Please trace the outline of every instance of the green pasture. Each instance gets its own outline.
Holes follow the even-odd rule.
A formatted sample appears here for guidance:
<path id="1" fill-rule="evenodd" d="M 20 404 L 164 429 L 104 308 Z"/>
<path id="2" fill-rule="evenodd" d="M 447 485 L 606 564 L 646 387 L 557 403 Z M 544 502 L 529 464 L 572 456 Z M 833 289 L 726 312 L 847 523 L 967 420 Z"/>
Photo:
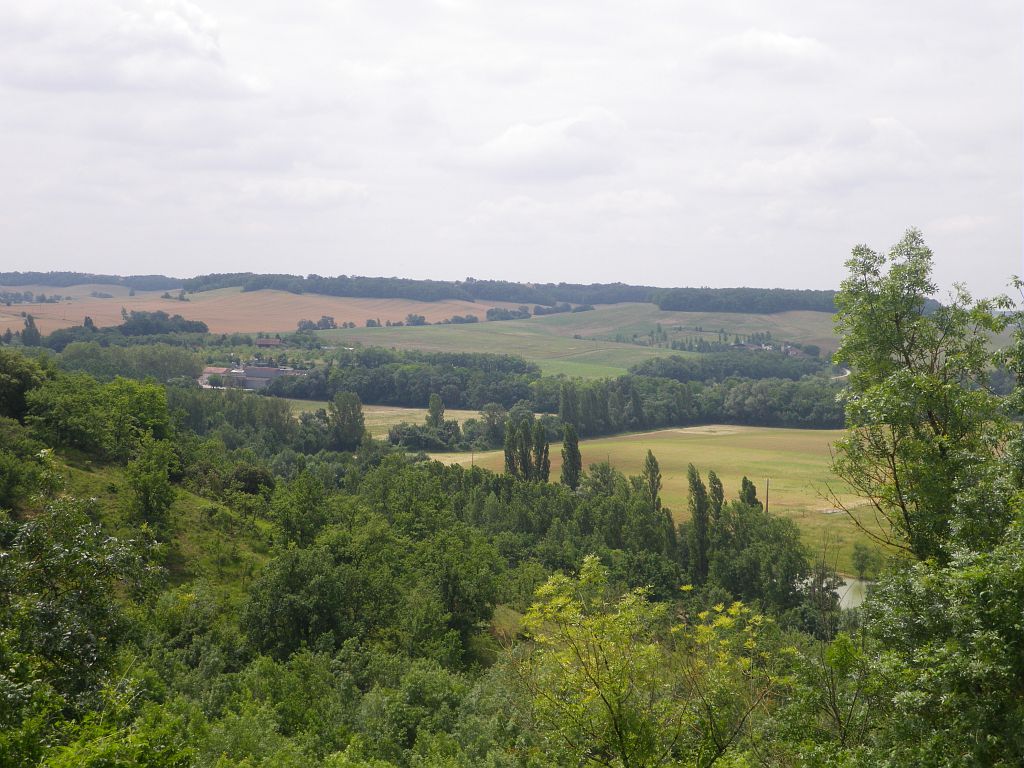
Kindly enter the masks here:
<path id="1" fill-rule="evenodd" d="M 460 325 L 441 325 L 409 327 L 339 329 L 318 332 L 325 342 L 344 346 L 359 343 L 369 346 L 441 352 L 513 353 L 538 364 L 546 374 L 560 373 L 587 378 L 595 378 L 619 375 L 635 364 L 651 357 L 672 354 L 669 350 L 651 348 L 630 344 L 574 338 L 557 334 L 544 322 L 547 318 L 534 318 L 529 320 L 494 322 Z"/>
<path id="2" fill-rule="evenodd" d="M 614 340 L 619 336 L 644 338 L 659 325 L 672 341 L 699 337 L 716 341 L 720 330 L 724 330 L 731 341 L 735 335 L 743 336 L 755 333 L 770 333 L 773 340 L 816 344 L 826 353 L 835 349 L 837 342 L 833 332 L 833 315 L 824 312 L 792 311 L 772 314 L 692 312 L 661 311 L 655 304 L 624 303 L 602 306 L 590 312 L 554 315 L 533 319 L 543 323 L 554 332 L 563 335 L 578 335 L 588 338 Z"/>

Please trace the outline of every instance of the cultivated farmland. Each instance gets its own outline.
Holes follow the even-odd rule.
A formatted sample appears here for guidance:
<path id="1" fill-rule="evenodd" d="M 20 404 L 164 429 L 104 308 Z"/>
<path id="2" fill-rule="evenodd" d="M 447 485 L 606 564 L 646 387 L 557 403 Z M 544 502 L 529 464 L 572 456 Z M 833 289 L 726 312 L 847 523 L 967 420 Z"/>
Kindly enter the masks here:
<path id="1" fill-rule="evenodd" d="M 131 297 L 123 286 L 81 285 L 64 288 L 20 285 L 17 290 L 74 297 L 56 304 L 25 304 L 0 307 L 0 330 L 18 331 L 23 325 L 22 311 L 30 313 L 43 333 L 82 323 L 87 315 L 100 327 L 120 324 L 122 311 L 162 311 L 205 322 L 213 333 L 255 332 L 284 333 L 294 331 L 299 320 L 332 316 L 337 323 L 354 322 L 357 328 L 319 332 L 326 343 L 337 345 L 359 344 L 430 351 L 467 352 L 499 352 L 517 354 L 540 365 L 544 373 L 596 378 L 620 375 L 633 365 L 655 356 L 686 354 L 642 344 L 658 327 L 671 340 L 717 340 L 721 331 L 729 338 L 769 332 L 773 339 L 818 345 L 826 354 L 835 347 L 830 314 L 819 312 L 787 312 L 769 315 L 729 313 L 663 312 L 654 304 L 628 303 L 599 306 L 593 311 L 534 317 L 528 320 L 442 325 L 365 328 L 367 319 L 398 323 L 411 314 L 421 315 L 431 324 L 459 315 L 475 314 L 482 322 L 488 308 L 516 306 L 505 302 L 472 302 L 456 300 L 428 302 L 400 299 L 366 299 L 266 290 L 246 292 L 233 288 L 188 294 L 188 301 L 161 298 L 162 291 L 140 291 Z M 113 298 L 95 298 L 93 292 L 110 294 Z"/>
<path id="2" fill-rule="evenodd" d="M 354 322 L 363 327 L 367 319 L 379 319 L 382 323 L 403 321 L 409 313 L 423 315 L 427 322 L 438 322 L 456 315 L 477 314 L 482 320 L 489 306 L 517 306 L 500 302 L 484 305 L 458 300 L 427 302 L 402 299 L 377 299 L 337 297 L 270 290 L 243 292 L 236 287 L 186 295 L 188 302 L 161 298 L 163 291 L 138 292 L 132 297 L 124 287 L 97 285 L 60 288 L 41 286 L 19 286 L 10 290 L 71 296 L 76 298 L 56 304 L 23 304 L 0 307 L 0 332 L 9 327 L 14 332 L 23 326 L 22 310 L 32 314 L 41 333 L 49 333 L 56 329 L 81 324 L 85 316 L 91 317 L 97 326 L 111 326 L 121 323 L 121 310 L 162 311 L 205 322 L 213 333 L 256 332 L 294 332 L 300 319 L 318 320 L 323 314 L 334 317 L 337 323 Z M 111 294 L 115 298 L 96 298 L 89 295 L 93 291 Z"/>
<path id="3" fill-rule="evenodd" d="M 662 312 L 654 304 L 630 304 L 603 305 L 592 311 L 545 316 L 522 320 L 459 325 L 385 328 L 360 328 L 319 332 L 324 339 L 336 344 L 357 344 L 447 352 L 503 352 L 517 354 L 539 364 L 544 373 L 595 378 L 620 375 L 632 365 L 652 357 L 687 353 L 633 343 L 616 342 L 616 338 L 636 336 L 641 341 L 659 325 L 672 338 L 718 338 L 718 330 L 724 330 L 730 340 L 736 335 L 770 332 L 774 339 L 816 344 L 826 353 L 836 346 L 831 331 L 832 315 L 819 312 L 788 312 L 773 315 L 706 313 Z"/>

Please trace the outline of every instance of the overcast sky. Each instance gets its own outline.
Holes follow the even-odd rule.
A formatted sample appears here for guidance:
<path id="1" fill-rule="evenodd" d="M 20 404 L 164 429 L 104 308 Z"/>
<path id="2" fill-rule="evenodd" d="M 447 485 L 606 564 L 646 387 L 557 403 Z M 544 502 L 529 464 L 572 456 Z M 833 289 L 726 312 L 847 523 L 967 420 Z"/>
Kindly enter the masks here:
<path id="1" fill-rule="evenodd" d="M 504 0 L 0 0 L 0 269 L 186 274 L 222 271 L 387 275 L 445 279 L 473 276 L 535 281 L 616 281 L 660 285 L 835 287 L 854 243 L 885 250 L 910 226 L 919 226 L 936 254 L 936 275 L 942 285 L 962 279 L 979 295 L 1003 291 L 1009 274 L 1022 273 L 1022 5 L 1021 0 L 808 2 L 770 0 Z"/>

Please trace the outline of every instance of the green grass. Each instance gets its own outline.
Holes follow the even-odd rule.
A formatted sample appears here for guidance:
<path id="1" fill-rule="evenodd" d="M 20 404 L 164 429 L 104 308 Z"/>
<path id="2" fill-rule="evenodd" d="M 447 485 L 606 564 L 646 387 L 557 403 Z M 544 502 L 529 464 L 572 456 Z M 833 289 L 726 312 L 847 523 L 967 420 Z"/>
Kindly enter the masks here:
<path id="1" fill-rule="evenodd" d="M 714 470 L 722 480 L 728 498 L 735 498 L 744 474 L 756 483 L 760 500 L 764 501 L 767 477 L 769 510 L 774 514 L 791 517 L 801 529 L 803 539 L 816 555 L 825 550 L 829 559 L 844 573 L 852 572 L 852 548 L 856 541 L 869 542 L 845 514 L 834 512 L 834 504 L 826 498 L 830 486 L 845 504 L 856 505 L 857 500 L 830 472 L 830 444 L 843 434 L 841 430 L 803 430 L 724 426 L 681 428 L 580 441 L 584 467 L 606 459 L 627 475 L 639 475 L 648 449 L 652 450 L 659 462 L 663 480 L 662 500 L 677 520 L 687 519 L 687 465 L 693 463 L 706 479 L 707 470 Z M 477 465 L 499 472 L 503 469 L 503 452 L 495 451 L 475 454 L 434 454 L 441 461 Z M 553 446 L 551 478 L 557 480 L 561 462 L 557 446 Z"/>
<path id="2" fill-rule="evenodd" d="M 826 351 L 834 350 L 837 341 L 833 333 L 832 315 L 828 313 L 797 311 L 769 314 L 735 313 L 683 312 L 662 311 L 654 304 L 624 303 L 604 306 L 591 312 L 546 316 L 540 319 L 555 332 L 570 336 L 576 334 L 589 338 L 615 340 L 618 335 L 644 337 L 659 325 L 672 340 L 698 336 L 710 340 L 717 340 L 719 330 L 724 330 L 731 340 L 734 336 L 769 332 L 775 340 L 816 344 Z"/>
<path id="3" fill-rule="evenodd" d="M 682 353 L 666 349 L 614 341 L 619 334 L 644 336 L 660 323 L 671 339 L 702 335 L 706 338 L 717 338 L 717 329 L 724 328 L 729 335 L 770 332 L 775 339 L 818 344 L 825 352 L 836 347 L 831 328 L 831 314 L 816 312 L 789 312 L 772 315 L 663 312 L 654 305 L 633 303 L 602 306 L 592 311 L 536 317 L 526 320 L 454 325 L 341 329 L 318 332 L 325 342 L 341 346 L 358 344 L 441 352 L 500 352 L 519 355 L 539 365 L 545 374 L 562 374 L 587 378 L 600 378 L 622 374 L 631 366 L 650 358 Z M 702 334 L 691 329 L 704 327 Z"/>

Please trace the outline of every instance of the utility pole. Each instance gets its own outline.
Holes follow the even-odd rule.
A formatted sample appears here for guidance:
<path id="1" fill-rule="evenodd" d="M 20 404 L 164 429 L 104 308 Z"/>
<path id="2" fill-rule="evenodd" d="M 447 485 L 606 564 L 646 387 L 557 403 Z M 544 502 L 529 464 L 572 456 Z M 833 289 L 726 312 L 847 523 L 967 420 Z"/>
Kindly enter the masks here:
<path id="1" fill-rule="evenodd" d="M 765 491 L 765 500 L 764 509 L 766 514 L 768 513 L 769 493 L 769 488 L 770 478 L 766 476 Z"/>

